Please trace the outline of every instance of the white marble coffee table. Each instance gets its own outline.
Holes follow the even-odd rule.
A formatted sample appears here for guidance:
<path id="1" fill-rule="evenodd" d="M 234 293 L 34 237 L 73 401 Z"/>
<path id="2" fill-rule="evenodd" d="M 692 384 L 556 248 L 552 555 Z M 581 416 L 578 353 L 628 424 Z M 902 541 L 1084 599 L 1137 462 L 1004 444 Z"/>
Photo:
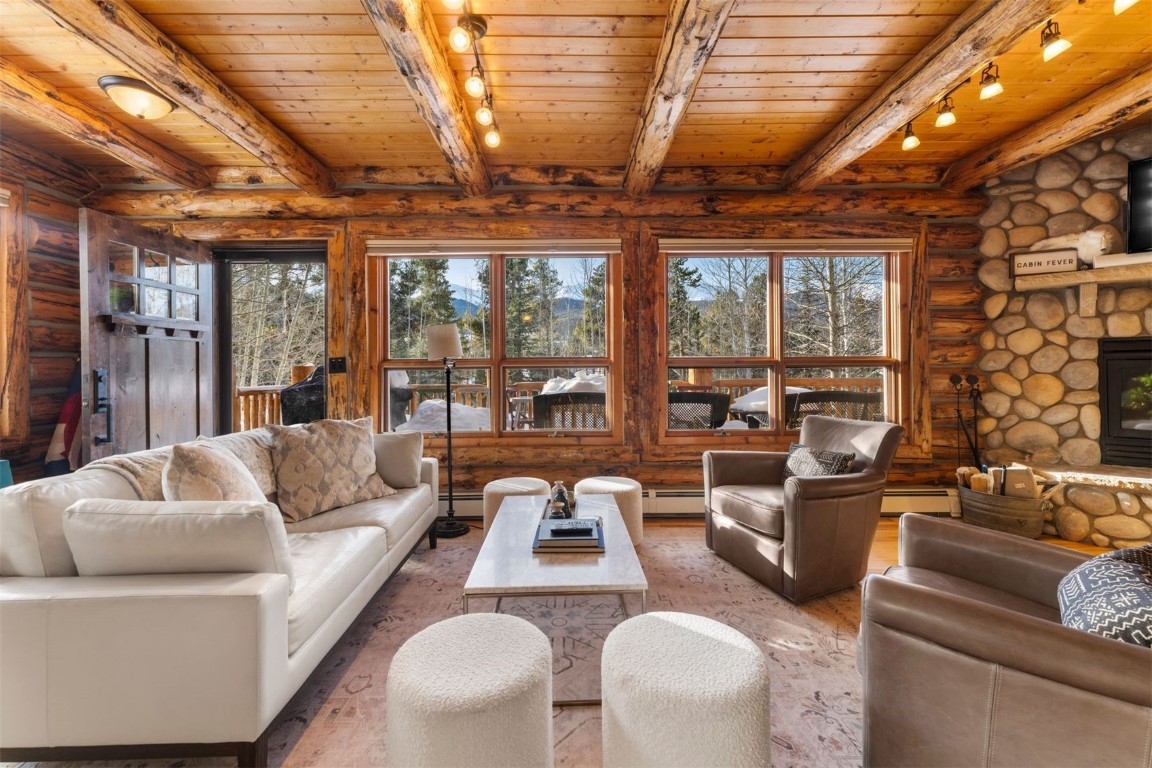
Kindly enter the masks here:
<path id="1" fill-rule="evenodd" d="M 498 598 L 512 596 L 612 594 L 641 594 L 642 612 L 646 612 L 647 581 L 614 498 L 610 495 L 581 495 L 576 513 L 580 516 L 597 515 L 603 519 L 605 546 L 604 553 L 571 553 L 533 554 L 532 543 L 537 525 L 544 512 L 547 496 L 512 496 L 504 499 L 480 550 L 464 587 L 462 612 L 469 613 L 469 599 L 475 597 Z"/>

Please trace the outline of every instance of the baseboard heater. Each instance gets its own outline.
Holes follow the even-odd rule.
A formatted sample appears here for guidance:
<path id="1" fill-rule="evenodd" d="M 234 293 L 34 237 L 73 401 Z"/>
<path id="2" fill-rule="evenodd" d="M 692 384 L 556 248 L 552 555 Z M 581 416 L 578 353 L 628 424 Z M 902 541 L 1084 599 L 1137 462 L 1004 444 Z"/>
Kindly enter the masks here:
<path id="1" fill-rule="evenodd" d="M 958 495 L 954 488 L 909 486 L 888 488 L 885 492 L 881 509 L 882 516 L 898 516 L 907 512 L 931 515 L 961 517 Z M 686 487 L 682 488 L 650 488 L 644 490 L 643 512 L 646 517 L 703 517 L 703 489 Z M 479 491 L 454 492 L 454 505 L 457 518 L 481 520 L 483 516 L 483 493 Z M 447 510 L 447 496 L 442 491 L 440 499 L 441 515 Z"/>

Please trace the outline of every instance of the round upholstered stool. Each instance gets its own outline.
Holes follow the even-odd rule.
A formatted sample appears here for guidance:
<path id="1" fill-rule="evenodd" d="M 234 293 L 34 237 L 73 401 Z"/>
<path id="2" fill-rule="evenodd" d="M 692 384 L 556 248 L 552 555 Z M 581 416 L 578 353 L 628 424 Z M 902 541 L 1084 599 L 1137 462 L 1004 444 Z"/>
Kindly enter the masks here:
<path id="1" fill-rule="evenodd" d="M 640 544 L 643 538 L 642 497 L 642 487 L 639 482 L 625 477 L 602 476 L 580 479 L 573 488 L 578 503 L 580 495 L 600 494 L 608 494 L 614 497 L 631 539 L 634 546 Z"/>
<path id="2" fill-rule="evenodd" d="M 612 630 L 604 643 L 602 657 L 602 719 L 603 765 L 607 768 L 620 767 L 723 766 L 764 768 L 770 764 L 770 714 L 768 665 L 762 652 L 749 638 L 728 626 L 705 617 L 675 612 L 655 612 L 630 618 Z"/>
<path id="3" fill-rule="evenodd" d="M 548 482 L 541 479 L 529 477 L 513 477 L 495 480 L 486 484 L 483 493 L 483 522 L 485 535 L 492 524 L 504 498 L 511 496 L 542 495 L 547 496 L 551 490 Z M 543 514 L 543 506 L 540 513 Z"/>
<path id="4" fill-rule="evenodd" d="M 471 614 L 450 618 L 428 627 L 407 640 L 395 654 L 388 673 L 386 687 L 387 755 L 388 765 L 439 768 L 443 766 L 531 767 L 554 765 L 552 722 L 552 651 L 546 636 L 524 619 L 504 614 Z"/>

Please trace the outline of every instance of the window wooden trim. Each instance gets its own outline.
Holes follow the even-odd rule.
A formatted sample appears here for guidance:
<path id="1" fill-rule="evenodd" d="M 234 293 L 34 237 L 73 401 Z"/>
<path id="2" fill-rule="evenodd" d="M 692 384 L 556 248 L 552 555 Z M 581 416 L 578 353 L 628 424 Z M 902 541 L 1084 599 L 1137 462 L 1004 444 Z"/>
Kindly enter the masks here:
<path id="1" fill-rule="evenodd" d="M 512 448 L 555 446 L 616 447 L 624 444 L 626 414 L 624 410 L 626 383 L 624 376 L 623 267 L 623 245 L 617 238 L 606 247 L 603 241 L 570 241 L 591 255 L 603 255 L 606 262 L 605 288 L 607 356 L 594 358 L 505 358 L 503 334 L 493 333 L 488 358 L 462 358 L 455 363 L 457 368 L 481 368 L 488 370 L 491 401 L 500 405 L 492 414 L 492 427 L 487 431 L 453 432 L 453 448 L 496 446 Z M 510 430 L 504 426 L 503 373 L 508 367 L 573 368 L 604 368 L 611 384 L 605 400 L 609 429 L 593 431 Z M 373 332 L 374 347 L 380 360 L 374 380 L 373 406 L 378 424 L 382 424 L 385 398 L 384 385 L 391 370 L 443 370 L 433 360 L 388 358 L 388 318 L 390 314 L 388 286 L 388 263 L 391 258 L 439 258 L 463 255 L 459 253 L 428 253 L 434 248 L 445 250 L 453 248 L 485 251 L 467 255 L 492 259 L 491 289 L 492 297 L 504 296 L 503 258 L 521 258 L 529 254 L 548 257 L 542 248 L 550 243 L 566 243 L 563 238 L 526 241 L 496 241 L 480 244 L 470 241 L 443 241 L 435 244 L 408 239 L 396 253 L 388 253 L 386 243 L 365 239 L 366 256 L 383 313 Z M 424 432 L 426 445 L 437 447 L 446 446 L 446 434 L 441 432 Z M 555 256 L 573 255 L 562 251 Z"/>
<path id="2" fill-rule="evenodd" d="M 928 396 L 915 397 L 914 393 L 928 393 L 926 228 L 922 228 L 895 246 L 886 240 L 871 243 L 907 255 L 897 260 L 896 268 L 888 271 L 888 290 L 895 291 L 895 300 L 888 302 L 888 356 L 869 358 L 882 363 L 888 361 L 893 367 L 886 403 L 907 431 L 898 452 L 898 458 L 912 461 L 931 461 L 931 404 Z M 691 250 L 691 240 L 671 239 L 675 247 L 665 250 L 657 237 L 650 237 L 649 247 L 654 255 L 647 274 L 652 288 L 645 296 L 646 314 L 658 328 L 657 348 L 649 359 L 655 361 L 651 380 L 645 389 L 652 405 L 648 410 L 645 453 L 651 459 L 682 460 L 685 455 L 712 448 L 729 449 L 745 446 L 762 450 L 784 449 L 796 439 L 797 431 L 780 429 L 741 430 L 728 432 L 669 430 L 667 426 L 667 386 L 664 373 L 671 364 L 667 355 L 666 286 L 668 256 L 686 256 Z M 750 240 L 748 244 L 760 251 L 791 252 L 786 241 Z M 731 360 L 726 358 L 700 358 L 702 366 L 723 367 Z M 850 250 L 862 241 L 835 242 L 835 250 Z M 717 241 L 700 241 L 707 245 L 702 253 L 715 252 Z M 784 367 L 784 361 L 777 355 L 766 367 Z M 769 262 L 769 282 L 780 279 Z M 775 349 L 778 333 L 774 331 L 769 344 Z M 693 358 L 676 358 L 677 365 Z M 769 312 L 776 311 L 770 300 Z"/>

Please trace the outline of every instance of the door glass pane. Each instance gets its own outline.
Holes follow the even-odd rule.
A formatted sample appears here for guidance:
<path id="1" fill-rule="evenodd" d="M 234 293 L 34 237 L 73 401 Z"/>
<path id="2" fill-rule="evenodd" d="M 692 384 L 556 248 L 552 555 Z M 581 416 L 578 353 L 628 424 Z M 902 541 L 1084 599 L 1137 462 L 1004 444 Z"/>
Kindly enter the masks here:
<path id="1" fill-rule="evenodd" d="M 443 368 L 429 369 L 412 369 L 392 372 L 389 376 L 389 411 L 395 431 L 447 432 L 447 410 L 444 396 L 445 388 L 445 376 Z M 485 368 L 458 368 L 452 371 L 452 429 L 453 433 L 468 431 L 490 431 L 492 427 L 491 389 L 489 385 L 489 371 Z M 406 385 L 407 395 L 401 391 Z M 406 420 L 399 423 L 401 416 Z"/>
<path id="2" fill-rule="evenodd" d="M 169 271 L 169 260 L 168 255 L 146 250 L 140 258 L 139 271 L 138 276 L 152 280 L 166 283 L 170 282 Z"/>
<path id="3" fill-rule="evenodd" d="M 884 314 L 885 304 L 884 286 L 885 258 L 878 255 L 793 255 L 783 259 L 784 312 L 784 355 L 809 357 L 879 355 L 885 352 Z"/>
<path id="4" fill-rule="evenodd" d="M 483 358 L 490 354 L 491 317 L 490 312 L 490 261 L 486 258 L 455 257 L 451 258 L 389 258 L 389 357 L 395 359 L 427 359 L 426 327 L 432 325 L 456 322 L 461 330 L 461 343 L 465 358 Z"/>
<path id="5" fill-rule="evenodd" d="M 109 276 L 109 306 L 111 312 L 126 312 L 133 313 L 138 311 L 136 285 L 115 280 L 117 276 L 132 277 L 135 273 L 137 249 L 130 245 L 111 241 L 107 244 Z"/>
<path id="6" fill-rule="evenodd" d="M 137 249 L 131 245 L 111 241 L 107 243 L 109 272 L 114 275 L 129 276 L 135 276 L 136 257 Z"/>
<path id="7" fill-rule="evenodd" d="M 518 257 L 505 259 L 506 328 L 505 333 L 506 356 L 511 358 L 560 357 L 603 357 L 607 355 L 606 260 L 605 256 L 581 256 L 577 257 Z"/>
<path id="8" fill-rule="evenodd" d="M 198 295 L 176 291 L 173 295 L 174 302 L 173 315 L 175 319 L 196 321 L 198 318 Z"/>
<path id="9" fill-rule="evenodd" d="M 179 258 L 174 258 L 172 268 L 172 283 L 178 287 L 194 288 L 198 288 L 198 268 L 195 262 Z"/>

